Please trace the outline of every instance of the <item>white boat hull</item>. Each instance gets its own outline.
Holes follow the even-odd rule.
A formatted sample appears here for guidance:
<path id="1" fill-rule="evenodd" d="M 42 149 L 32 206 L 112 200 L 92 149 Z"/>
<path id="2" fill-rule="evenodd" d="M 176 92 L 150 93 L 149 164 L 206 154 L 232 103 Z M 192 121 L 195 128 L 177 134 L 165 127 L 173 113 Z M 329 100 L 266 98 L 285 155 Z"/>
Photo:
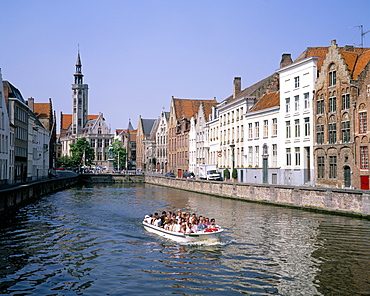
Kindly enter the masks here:
<path id="1" fill-rule="evenodd" d="M 220 236 L 223 231 L 223 229 L 218 229 L 217 231 L 209 232 L 186 233 L 175 232 L 167 230 L 164 229 L 145 222 L 143 222 L 143 224 L 144 228 L 148 231 L 169 239 L 173 240 L 177 242 L 189 243 L 194 242 L 200 242 L 204 241 L 207 242 L 218 241 L 220 238 Z"/>

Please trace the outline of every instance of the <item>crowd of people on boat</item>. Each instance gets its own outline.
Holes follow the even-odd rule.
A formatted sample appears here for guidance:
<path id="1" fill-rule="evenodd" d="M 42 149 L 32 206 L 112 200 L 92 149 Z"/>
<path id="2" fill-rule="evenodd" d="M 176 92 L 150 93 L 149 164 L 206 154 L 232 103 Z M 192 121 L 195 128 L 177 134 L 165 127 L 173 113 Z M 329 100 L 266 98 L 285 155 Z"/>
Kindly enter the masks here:
<path id="1" fill-rule="evenodd" d="M 210 219 L 203 216 L 198 216 L 194 213 L 192 214 L 180 211 L 176 213 L 169 211 L 163 211 L 160 216 L 156 211 L 156 213 L 145 216 L 144 221 L 149 224 L 171 231 L 183 233 L 194 233 L 208 231 L 217 231 L 219 227 L 216 223 L 214 218 Z"/>

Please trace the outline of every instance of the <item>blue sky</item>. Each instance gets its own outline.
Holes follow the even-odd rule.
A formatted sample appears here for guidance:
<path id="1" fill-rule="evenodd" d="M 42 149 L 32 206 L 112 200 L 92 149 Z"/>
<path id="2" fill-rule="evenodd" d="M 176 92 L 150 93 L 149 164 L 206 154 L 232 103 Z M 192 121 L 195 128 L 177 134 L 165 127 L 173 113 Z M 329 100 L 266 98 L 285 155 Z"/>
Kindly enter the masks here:
<path id="1" fill-rule="evenodd" d="M 95 1 L 87 0 L 74 1 L 70 0 L 57 1 L 43 0 L 1 0 L 0 7 L 2 16 L 0 26 L 0 66 L 4 80 L 8 80 L 20 90 L 25 99 L 33 96 L 36 102 L 46 102 L 51 98 L 59 119 L 60 112 L 70 114 L 72 97 L 71 87 L 79 43 L 84 80 L 89 86 L 89 114 L 104 113 L 107 124 L 114 130 L 118 128 L 126 128 L 130 117 L 136 129 L 139 115 L 145 118 L 158 118 L 163 108 L 168 112 L 172 96 L 183 98 L 216 98 L 220 102 L 232 93 L 233 77 L 241 76 L 243 89 L 273 73 L 278 68 L 282 53 L 291 53 L 293 60 L 308 47 L 330 45 L 331 40 L 336 39 L 339 46 L 350 45 L 359 46 L 361 42 L 360 29 L 353 26 L 364 25 L 364 32 L 370 31 L 370 0 L 337 1 L 245 0 L 190 0 L 186 1 L 174 0 L 116 0 Z M 370 47 L 370 32 L 364 36 L 364 47 Z"/>

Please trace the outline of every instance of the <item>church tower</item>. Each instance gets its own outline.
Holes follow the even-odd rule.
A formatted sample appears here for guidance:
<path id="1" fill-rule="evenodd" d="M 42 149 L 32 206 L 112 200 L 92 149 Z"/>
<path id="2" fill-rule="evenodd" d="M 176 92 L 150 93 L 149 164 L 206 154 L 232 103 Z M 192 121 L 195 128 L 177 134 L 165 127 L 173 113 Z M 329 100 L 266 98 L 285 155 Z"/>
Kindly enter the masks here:
<path id="1" fill-rule="evenodd" d="M 75 135 L 81 134 L 83 128 L 86 124 L 88 119 L 88 85 L 83 83 L 82 65 L 79 50 L 78 55 L 76 63 L 76 68 L 74 76 L 74 84 L 72 84 L 72 104 L 73 108 L 72 117 L 72 134 Z"/>

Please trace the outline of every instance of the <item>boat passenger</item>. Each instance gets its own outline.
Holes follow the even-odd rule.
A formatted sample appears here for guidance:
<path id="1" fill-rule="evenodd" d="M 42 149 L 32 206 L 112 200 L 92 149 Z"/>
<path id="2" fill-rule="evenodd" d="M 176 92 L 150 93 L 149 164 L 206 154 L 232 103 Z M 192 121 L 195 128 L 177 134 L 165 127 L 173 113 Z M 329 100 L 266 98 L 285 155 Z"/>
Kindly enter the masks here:
<path id="1" fill-rule="evenodd" d="M 178 220 L 175 220 L 174 222 L 173 231 L 176 232 L 180 232 L 181 228 L 181 223 L 180 225 Z"/>
<path id="2" fill-rule="evenodd" d="M 187 231 L 187 228 L 186 223 L 182 223 L 181 227 L 179 232 L 184 233 L 188 232 Z"/>
<path id="3" fill-rule="evenodd" d="M 208 227 L 204 224 L 204 218 L 203 216 L 199 216 L 199 222 L 197 227 L 197 231 L 202 231 Z"/>
<path id="4" fill-rule="evenodd" d="M 154 222 L 154 226 L 161 227 L 162 226 L 162 222 L 161 218 L 157 215 Z"/>
<path id="5" fill-rule="evenodd" d="M 211 225 L 211 221 L 210 223 L 209 218 L 205 218 L 205 222 L 204 223 L 207 227 Z"/>

